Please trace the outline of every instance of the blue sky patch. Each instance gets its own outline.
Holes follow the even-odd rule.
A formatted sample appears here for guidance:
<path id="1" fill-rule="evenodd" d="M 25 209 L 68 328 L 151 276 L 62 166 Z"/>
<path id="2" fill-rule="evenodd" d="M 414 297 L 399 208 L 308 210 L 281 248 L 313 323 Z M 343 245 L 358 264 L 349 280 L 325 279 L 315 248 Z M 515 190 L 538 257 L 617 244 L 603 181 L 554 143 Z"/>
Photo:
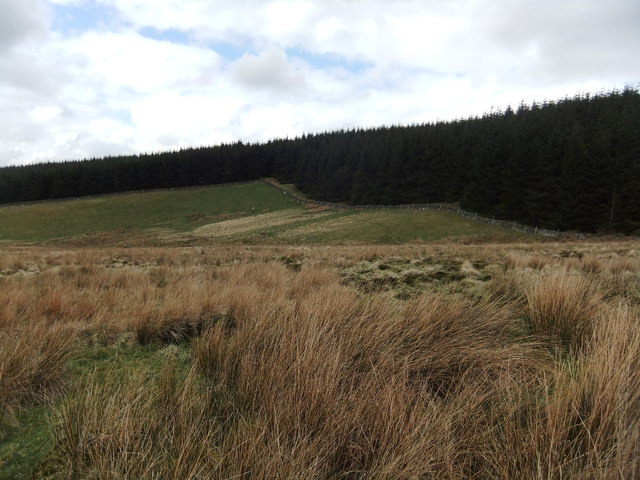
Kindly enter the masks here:
<path id="1" fill-rule="evenodd" d="M 224 58 L 230 61 L 234 61 L 238 59 L 248 52 L 237 46 L 227 43 L 220 42 L 208 46 L 213 50 Z"/>
<path id="2" fill-rule="evenodd" d="M 115 9 L 92 2 L 88 2 L 74 6 L 51 5 L 52 17 L 51 29 L 56 32 L 66 34 L 81 33 L 86 31 L 103 27 L 113 24 L 117 16 Z"/>
<path id="3" fill-rule="evenodd" d="M 137 32 L 144 37 L 158 41 L 162 41 L 179 44 L 189 44 L 189 36 L 185 33 L 178 30 L 171 29 L 165 30 L 159 30 L 152 27 L 145 27 Z"/>
<path id="4" fill-rule="evenodd" d="M 355 74 L 361 73 L 372 66 L 371 64 L 365 62 L 353 61 L 348 60 L 335 54 L 316 54 L 297 48 L 287 48 L 286 51 L 288 57 L 293 58 L 300 58 L 312 66 L 319 69 L 332 68 L 340 68 Z"/>

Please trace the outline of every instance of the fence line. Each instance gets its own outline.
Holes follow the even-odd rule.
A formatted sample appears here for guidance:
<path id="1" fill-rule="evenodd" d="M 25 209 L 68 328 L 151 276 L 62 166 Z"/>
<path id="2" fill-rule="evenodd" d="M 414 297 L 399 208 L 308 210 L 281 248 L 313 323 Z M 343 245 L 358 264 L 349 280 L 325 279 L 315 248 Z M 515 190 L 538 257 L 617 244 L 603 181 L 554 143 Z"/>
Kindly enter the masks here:
<path id="1" fill-rule="evenodd" d="M 349 205 L 341 203 L 328 202 L 306 199 L 292 193 L 286 191 L 279 186 L 267 180 L 262 179 L 263 183 L 272 187 L 291 198 L 299 204 L 323 206 L 334 208 L 344 208 L 360 210 L 431 210 L 444 211 L 452 213 L 481 222 L 500 226 L 507 229 L 547 237 L 572 236 L 580 239 L 584 238 L 584 234 L 579 233 L 575 234 L 541 228 L 528 226 L 511 221 L 501 220 L 481 216 L 476 212 L 467 211 L 447 204 L 441 203 L 412 204 L 386 205 Z"/>

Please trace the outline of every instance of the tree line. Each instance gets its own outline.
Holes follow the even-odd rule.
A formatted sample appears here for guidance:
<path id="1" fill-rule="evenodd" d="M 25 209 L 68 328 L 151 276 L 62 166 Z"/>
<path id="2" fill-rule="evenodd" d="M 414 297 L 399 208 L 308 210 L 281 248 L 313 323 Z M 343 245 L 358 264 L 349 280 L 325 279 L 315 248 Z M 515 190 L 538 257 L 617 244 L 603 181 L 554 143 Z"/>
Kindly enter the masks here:
<path id="1" fill-rule="evenodd" d="M 183 187 L 252 180 L 271 175 L 284 183 L 293 183 L 310 196 L 319 200 L 356 204 L 385 204 L 451 202 L 486 215 L 551 229 L 635 233 L 640 232 L 640 92 L 638 88 L 628 88 L 592 95 L 586 94 L 551 102 L 525 104 L 477 117 L 417 125 L 344 130 L 305 135 L 294 139 L 280 139 L 256 144 L 238 143 L 149 154 L 0 168 L 0 204 L 91 195 L 148 189 Z"/>

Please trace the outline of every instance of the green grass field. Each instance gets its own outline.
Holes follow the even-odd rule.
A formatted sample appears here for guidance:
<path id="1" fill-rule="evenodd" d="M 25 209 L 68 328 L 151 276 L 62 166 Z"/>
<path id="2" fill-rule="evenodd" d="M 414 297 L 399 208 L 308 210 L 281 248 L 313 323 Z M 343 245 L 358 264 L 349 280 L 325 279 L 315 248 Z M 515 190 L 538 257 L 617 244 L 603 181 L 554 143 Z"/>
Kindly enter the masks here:
<path id="1" fill-rule="evenodd" d="M 296 204 L 267 186 L 260 183 L 226 186 L 137 193 L 64 201 L 46 202 L 28 205 L 0 207 L 0 241 L 40 241 L 122 229 L 137 230 L 153 228 L 167 228 L 179 231 L 190 230 L 197 226 L 231 216 L 244 216 L 267 211 L 296 208 Z"/>
<path id="2" fill-rule="evenodd" d="M 525 235 L 460 217 L 450 213 L 433 211 L 368 211 L 353 209 L 308 208 L 296 203 L 290 198 L 262 183 L 126 194 L 74 200 L 47 202 L 27 205 L 0 207 L 0 243 L 82 239 L 91 242 L 99 235 L 102 243 L 113 241 L 134 243 L 144 237 L 146 243 L 157 241 L 163 244 L 226 242 L 273 243 L 392 243 L 412 241 L 436 241 L 450 238 L 481 237 L 521 238 Z"/>

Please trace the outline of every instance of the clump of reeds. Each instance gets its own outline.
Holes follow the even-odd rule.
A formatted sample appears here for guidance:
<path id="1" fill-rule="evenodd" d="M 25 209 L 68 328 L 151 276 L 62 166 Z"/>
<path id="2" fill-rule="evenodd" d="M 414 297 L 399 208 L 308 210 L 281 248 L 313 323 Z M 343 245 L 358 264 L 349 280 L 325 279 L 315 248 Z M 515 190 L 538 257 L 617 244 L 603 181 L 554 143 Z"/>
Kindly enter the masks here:
<path id="1" fill-rule="evenodd" d="M 605 268 L 604 266 L 605 262 L 600 258 L 594 255 L 586 255 L 581 258 L 579 264 L 584 271 L 595 274 L 601 273 Z"/>
<path id="2" fill-rule="evenodd" d="M 563 268 L 559 268 L 540 275 L 528 290 L 527 295 L 527 314 L 532 331 L 535 335 L 555 341 L 563 347 L 575 350 L 580 348 L 592 333 L 593 323 L 599 312 L 603 295 L 602 287 L 597 280 Z"/>
<path id="3" fill-rule="evenodd" d="M 46 402 L 61 392 L 66 382 L 66 362 L 72 356 L 75 333 L 64 326 L 53 326 L 41 323 L 10 329 L 5 329 L 0 340 L 0 439 L 4 437 L 10 428 L 16 425 L 16 412 L 20 407 L 37 403 Z"/>
<path id="4" fill-rule="evenodd" d="M 504 269 L 524 268 L 528 268 L 536 270 L 541 270 L 547 266 L 554 263 L 550 257 L 538 255 L 507 254 L 505 258 L 504 263 Z"/>
<path id="5" fill-rule="evenodd" d="M 529 270 L 517 269 L 509 269 L 500 272 L 493 276 L 487 285 L 488 301 L 503 304 L 510 304 L 516 307 L 523 307 L 526 303 L 527 293 L 536 275 Z"/>
<path id="6" fill-rule="evenodd" d="M 595 321 L 591 335 L 585 341 L 580 355 L 566 358 L 556 365 L 553 373 L 539 378 L 537 387 L 526 391 L 514 390 L 493 406 L 495 432 L 492 439 L 497 457 L 494 463 L 498 470 L 493 478 L 565 478 L 632 479 L 640 477 L 640 383 L 640 312 L 622 303 L 602 310 Z"/>
<path id="7" fill-rule="evenodd" d="M 166 344 L 178 344 L 190 341 L 193 338 L 199 336 L 218 321 L 225 322 L 230 322 L 230 317 L 223 312 L 202 312 L 198 314 L 169 315 L 156 311 L 151 311 L 142 314 L 131 322 L 130 327 L 134 330 L 137 341 L 140 345 L 146 345 L 151 343 Z"/>
<path id="8" fill-rule="evenodd" d="M 184 378 L 171 364 L 165 364 L 158 377 L 149 376 L 148 372 L 140 372 L 129 375 L 104 373 L 94 373 L 85 378 L 63 403 L 57 413 L 56 447 L 51 461 L 57 463 L 58 478 L 143 479 L 192 479 L 211 478 L 211 473 L 221 461 L 215 447 L 219 439 L 216 413 L 209 392 L 200 386 L 193 371 Z"/>

